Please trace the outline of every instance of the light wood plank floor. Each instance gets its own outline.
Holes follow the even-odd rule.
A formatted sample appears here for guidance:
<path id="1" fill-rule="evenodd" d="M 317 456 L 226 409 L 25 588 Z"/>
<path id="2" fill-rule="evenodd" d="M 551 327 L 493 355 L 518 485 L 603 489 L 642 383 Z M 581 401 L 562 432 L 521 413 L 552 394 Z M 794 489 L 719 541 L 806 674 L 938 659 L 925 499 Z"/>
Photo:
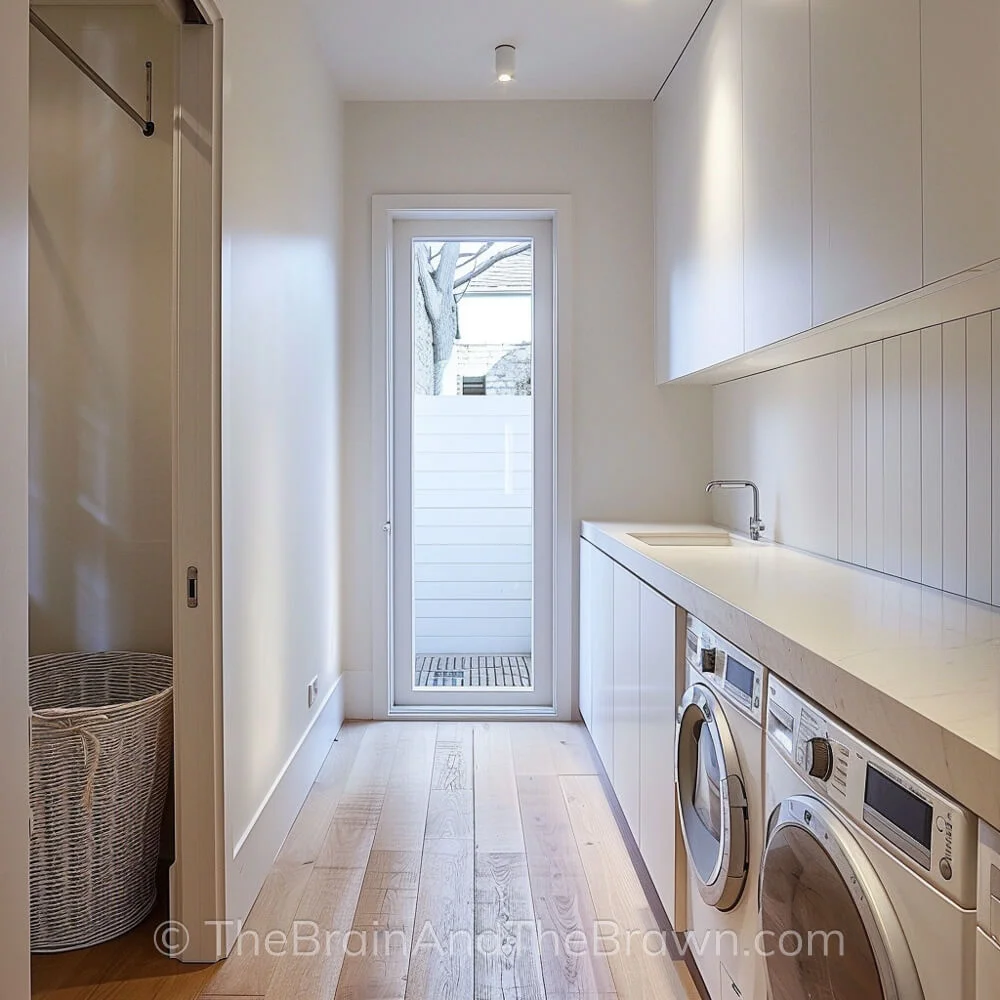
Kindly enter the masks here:
<path id="1" fill-rule="evenodd" d="M 213 968 L 184 966 L 158 956 L 153 946 L 153 931 L 164 916 L 159 911 L 136 932 L 97 949 L 33 959 L 34 995 L 39 1000 L 195 1000 L 200 997 L 277 1000 L 689 1000 L 698 994 L 685 968 L 665 955 L 655 920 L 602 787 L 584 728 L 569 723 L 495 723 L 473 724 L 373 723 L 344 726 L 251 914 L 242 943 L 228 960 Z"/>

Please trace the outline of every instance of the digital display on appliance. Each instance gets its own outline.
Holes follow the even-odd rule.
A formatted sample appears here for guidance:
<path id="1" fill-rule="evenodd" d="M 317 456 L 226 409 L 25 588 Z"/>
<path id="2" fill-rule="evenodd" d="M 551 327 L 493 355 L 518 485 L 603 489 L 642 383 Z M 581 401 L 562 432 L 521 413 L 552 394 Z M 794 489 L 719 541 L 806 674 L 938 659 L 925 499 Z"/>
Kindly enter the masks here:
<path id="1" fill-rule="evenodd" d="M 905 789 L 869 764 L 867 769 L 865 793 L 865 804 L 873 809 L 891 823 L 929 851 L 931 847 L 933 812 L 932 806 Z"/>
<path id="2" fill-rule="evenodd" d="M 731 657 L 727 657 L 726 680 L 748 697 L 752 699 L 754 686 L 754 671 Z"/>

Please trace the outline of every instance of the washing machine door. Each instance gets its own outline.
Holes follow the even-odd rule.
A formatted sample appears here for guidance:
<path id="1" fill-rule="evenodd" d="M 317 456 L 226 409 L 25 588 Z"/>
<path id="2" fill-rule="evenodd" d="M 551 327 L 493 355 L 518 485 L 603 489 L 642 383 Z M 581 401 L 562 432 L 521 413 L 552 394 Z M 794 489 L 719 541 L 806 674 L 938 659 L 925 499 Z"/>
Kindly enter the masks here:
<path id="1" fill-rule="evenodd" d="M 745 888 L 749 864 L 749 823 L 745 784 L 734 740 L 720 700 L 705 684 L 695 684 L 686 691 L 679 707 L 675 749 L 675 772 L 681 827 L 689 861 L 700 893 L 705 902 L 721 911 L 728 911 L 737 905 Z"/>
<path id="2" fill-rule="evenodd" d="M 762 933 L 759 942 L 764 955 L 770 1000 L 924 1000 L 919 978 L 902 928 L 874 867 L 849 829 L 826 804 L 810 796 L 797 796 L 781 802 L 770 818 L 759 886 Z"/>

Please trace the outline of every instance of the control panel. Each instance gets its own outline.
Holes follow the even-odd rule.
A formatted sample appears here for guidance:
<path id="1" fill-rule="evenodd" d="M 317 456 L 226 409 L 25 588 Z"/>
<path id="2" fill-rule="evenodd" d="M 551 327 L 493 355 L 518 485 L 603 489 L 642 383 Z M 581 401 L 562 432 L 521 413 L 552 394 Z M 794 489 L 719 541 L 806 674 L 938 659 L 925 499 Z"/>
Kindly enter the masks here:
<path id="1" fill-rule="evenodd" d="M 768 680 L 767 738 L 818 795 L 827 799 L 890 852 L 963 907 L 972 909 L 976 896 L 977 818 L 826 714 L 806 698 L 773 675 Z"/>
<path id="2" fill-rule="evenodd" d="M 765 678 L 765 670 L 760 664 L 696 619 L 689 616 L 687 625 L 686 656 L 689 669 L 701 675 L 701 680 L 707 683 L 760 724 L 762 720 L 762 709 Z"/>

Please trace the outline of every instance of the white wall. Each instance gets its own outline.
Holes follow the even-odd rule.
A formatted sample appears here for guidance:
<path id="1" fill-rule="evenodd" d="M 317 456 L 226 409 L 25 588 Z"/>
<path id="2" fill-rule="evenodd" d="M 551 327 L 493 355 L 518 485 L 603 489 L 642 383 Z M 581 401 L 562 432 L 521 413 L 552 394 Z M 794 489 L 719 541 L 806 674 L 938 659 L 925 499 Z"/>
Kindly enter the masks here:
<path id="1" fill-rule="evenodd" d="M 171 353 L 173 190 L 172 168 L 174 60 L 177 29 L 154 7 L 46 7 L 42 17 L 136 106 L 143 107 L 146 58 L 154 62 L 154 137 L 145 139 L 137 126 L 36 31 L 31 36 L 30 301 L 30 382 L 31 652 L 128 649 L 171 652 Z"/>
<path id="2" fill-rule="evenodd" d="M 532 633 L 532 443 L 532 398 L 528 396 L 416 396 L 414 400 L 414 626 L 416 655 L 475 654 L 531 654 Z"/>
<path id="3" fill-rule="evenodd" d="M 13 1000 L 29 998 L 27 745 L 25 723 L 27 712 L 27 595 L 28 591 L 27 442 L 28 231 L 28 0 L 0 4 L 0 201 L 0 471 L 0 642 L 0 813 L 0 967 L 3 977 L 3 994 Z"/>
<path id="4" fill-rule="evenodd" d="M 253 832 L 279 778 L 295 772 L 297 748 L 338 680 L 340 580 L 338 399 L 340 342 L 339 300 L 341 276 L 341 108 L 298 2 L 276 6 L 263 0 L 228 0 L 222 6 L 224 38 L 223 125 L 223 572 L 224 738 L 227 827 L 234 851 Z M 275 822 L 290 824 L 313 777 L 305 774 L 277 812 Z M 236 883 L 248 869 L 241 861 L 230 872 L 230 899 L 241 892 L 237 913 L 247 896 Z M 315 675 L 320 679 L 320 701 L 309 710 L 306 686 Z M 257 860 L 255 872 L 271 863 L 266 857 Z"/>
<path id="5" fill-rule="evenodd" d="M 761 487 L 762 515 L 771 539 L 1000 606 L 1000 313 L 983 314 L 728 383 L 714 389 L 714 463 L 717 477 L 750 477 Z M 723 522 L 745 530 L 750 496 L 716 494 L 714 512 Z"/>
<path id="6" fill-rule="evenodd" d="M 654 387 L 652 368 L 652 105 L 648 102 L 511 102 L 431 104 L 407 103 L 346 105 L 345 224 L 350 256 L 347 275 L 347 335 L 344 361 L 345 499 L 342 524 L 345 543 L 344 649 L 349 715 L 371 716 L 372 575 L 383 562 L 372 549 L 373 520 L 385 517 L 371 486 L 372 443 L 368 429 L 371 409 L 371 195 L 376 194 L 570 194 L 573 198 L 574 243 L 573 416 L 573 517 L 701 519 L 708 512 L 703 490 L 711 470 L 710 392 L 701 388 Z"/>

